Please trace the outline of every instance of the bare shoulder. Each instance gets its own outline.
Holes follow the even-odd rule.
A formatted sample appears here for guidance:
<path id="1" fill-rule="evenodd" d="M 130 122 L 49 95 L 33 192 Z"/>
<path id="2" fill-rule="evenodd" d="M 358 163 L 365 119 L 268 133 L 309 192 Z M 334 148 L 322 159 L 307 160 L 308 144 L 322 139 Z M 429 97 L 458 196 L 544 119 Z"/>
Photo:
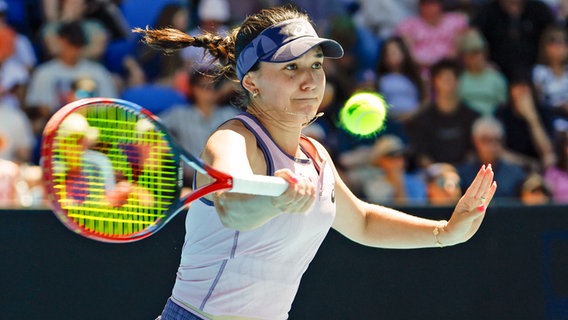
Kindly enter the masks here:
<path id="1" fill-rule="evenodd" d="M 209 138 L 202 155 L 202 159 L 209 164 L 220 165 L 217 169 L 233 171 L 235 165 L 241 170 L 257 172 L 257 170 L 263 170 L 266 166 L 263 155 L 257 145 L 256 137 L 240 120 L 230 120 L 217 129 Z M 232 165 L 228 166 L 229 162 Z"/>

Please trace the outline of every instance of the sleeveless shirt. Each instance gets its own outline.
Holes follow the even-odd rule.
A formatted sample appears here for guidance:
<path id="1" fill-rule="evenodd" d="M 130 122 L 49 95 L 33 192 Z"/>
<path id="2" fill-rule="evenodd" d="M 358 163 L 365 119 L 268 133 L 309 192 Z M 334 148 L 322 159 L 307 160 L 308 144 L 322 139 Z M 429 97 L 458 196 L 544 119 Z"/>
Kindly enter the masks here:
<path id="1" fill-rule="evenodd" d="M 176 279 L 171 298 L 181 306 L 191 311 L 217 316 L 232 316 L 265 319 L 286 319 L 303 274 L 312 260 L 330 228 L 334 219 L 336 210 L 334 190 L 335 184 L 332 168 L 324 162 L 319 164 L 306 152 L 310 160 L 302 161 L 289 156 L 280 149 L 271 138 L 267 130 L 250 114 L 244 113 L 234 118 L 242 122 L 256 137 L 258 145 L 263 152 L 267 162 L 267 175 L 272 175 L 277 169 L 288 168 L 294 172 L 311 180 L 317 185 L 317 195 L 315 203 L 308 212 L 300 214 L 281 214 L 256 229 L 245 231 L 239 231 L 223 227 L 212 202 L 206 199 L 200 199 L 191 205 L 186 218 L 186 235 Z"/>

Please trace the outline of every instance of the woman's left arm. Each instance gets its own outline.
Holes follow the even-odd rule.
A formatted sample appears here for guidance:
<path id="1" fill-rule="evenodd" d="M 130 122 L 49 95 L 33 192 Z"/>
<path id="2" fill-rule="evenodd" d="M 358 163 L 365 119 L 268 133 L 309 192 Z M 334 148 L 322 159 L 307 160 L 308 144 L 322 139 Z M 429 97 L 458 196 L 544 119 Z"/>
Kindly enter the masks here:
<path id="1" fill-rule="evenodd" d="M 336 217 L 333 224 L 333 228 L 348 238 L 363 245 L 386 248 L 416 248 L 448 246 L 464 242 L 471 238 L 479 228 L 485 214 L 486 209 L 496 191 L 497 185 L 493 179 L 494 175 L 491 166 L 484 165 L 479 171 L 475 179 L 457 204 L 449 221 L 438 221 L 417 217 L 403 212 L 379 205 L 367 203 L 357 198 L 341 179 L 334 168 L 336 181 L 335 190 L 337 209 Z"/>

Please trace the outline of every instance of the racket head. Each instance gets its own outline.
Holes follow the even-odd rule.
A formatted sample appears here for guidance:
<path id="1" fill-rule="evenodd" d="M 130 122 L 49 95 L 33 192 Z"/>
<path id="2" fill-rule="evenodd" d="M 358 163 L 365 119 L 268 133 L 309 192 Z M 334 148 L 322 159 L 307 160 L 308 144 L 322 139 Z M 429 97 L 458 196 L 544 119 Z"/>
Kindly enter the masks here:
<path id="1" fill-rule="evenodd" d="M 81 235 L 98 241 L 119 243 L 141 240 L 160 230 L 186 204 L 179 201 L 182 184 L 182 173 L 179 150 L 157 117 L 138 105 L 124 100 L 103 98 L 88 98 L 73 102 L 58 110 L 48 122 L 42 135 L 42 168 L 51 206 L 58 219 L 69 229 Z"/>

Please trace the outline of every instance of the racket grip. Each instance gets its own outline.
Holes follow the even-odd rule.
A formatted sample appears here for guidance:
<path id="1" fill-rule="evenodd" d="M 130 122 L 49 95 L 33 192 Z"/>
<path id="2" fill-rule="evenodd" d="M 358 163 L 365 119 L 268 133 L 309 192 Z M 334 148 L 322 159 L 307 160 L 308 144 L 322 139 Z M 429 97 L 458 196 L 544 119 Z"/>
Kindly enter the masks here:
<path id="1" fill-rule="evenodd" d="M 240 177 L 233 177 L 233 186 L 230 192 L 249 194 L 272 196 L 278 196 L 282 194 L 288 187 L 288 183 L 283 179 L 279 177 L 258 175 L 250 175 L 252 176 Z"/>

